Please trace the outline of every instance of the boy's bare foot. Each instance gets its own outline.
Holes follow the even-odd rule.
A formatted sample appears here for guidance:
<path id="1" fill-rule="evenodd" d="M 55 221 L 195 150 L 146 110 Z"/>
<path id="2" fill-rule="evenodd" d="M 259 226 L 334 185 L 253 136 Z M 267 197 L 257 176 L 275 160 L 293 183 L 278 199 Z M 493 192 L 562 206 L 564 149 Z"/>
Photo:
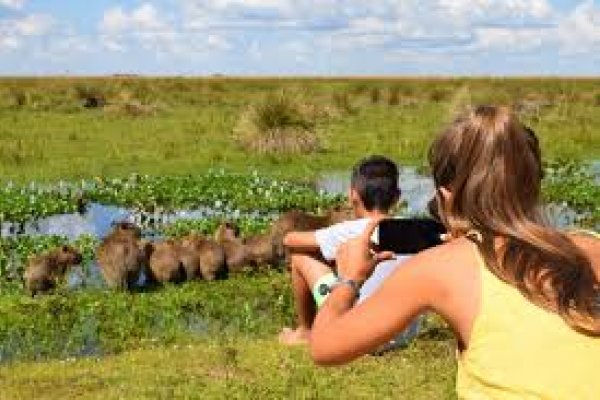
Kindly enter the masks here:
<path id="1" fill-rule="evenodd" d="M 310 334 L 310 330 L 305 328 L 300 327 L 295 330 L 287 327 L 282 329 L 278 336 L 279 343 L 289 346 L 300 345 L 308 343 L 309 338 Z"/>

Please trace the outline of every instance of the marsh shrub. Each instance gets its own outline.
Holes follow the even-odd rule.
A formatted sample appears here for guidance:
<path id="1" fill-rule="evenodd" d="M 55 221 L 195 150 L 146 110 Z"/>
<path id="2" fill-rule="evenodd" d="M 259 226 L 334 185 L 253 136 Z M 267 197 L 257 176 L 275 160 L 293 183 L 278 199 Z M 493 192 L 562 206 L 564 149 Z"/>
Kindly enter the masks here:
<path id="1" fill-rule="evenodd" d="M 340 111 L 345 114 L 354 114 L 357 112 L 357 108 L 353 105 L 350 96 L 349 92 L 337 92 L 333 94 L 333 102 L 336 108 Z"/>
<path id="2" fill-rule="evenodd" d="M 15 88 L 11 90 L 10 89 L 9 96 L 11 105 L 18 107 L 22 107 L 28 104 L 28 97 L 26 91 L 19 89 Z"/>
<path id="3" fill-rule="evenodd" d="M 77 97 L 82 104 L 86 108 L 98 108 L 103 107 L 106 103 L 106 97 L 105 93 L 98 88 L 83 84 L 81 85 L 76 85 L 75 90 Z"/>
<path id="4" fill-rule="evenodd" d="M 380 88 L 376 87 L 373 87 L 370 92 L 370 99 L 372 104 L 376 104 L 380 102 L 381 96 L 381 92 Z"/>
<path id="5" fill-rule="evenodd" d="M 305 108 L 301 102 L 291 94 L 284 92 L 279 92 L 268 96 L 258 103 L 247 108 L 241 115 L 234 129 L 234 135 L 239 144 L 249 150 L 261 153 L 308 153 L 316 151 L 320 148 L 319 140 L 316 131 L 316 123 L 303 112 Z"/>
<path id="6" fill-rule="evenodd" d="M 393 106 L 399 105 L 400 103 L 400 88 L 398 87 L 391 87 L 389 91 L 388 101 L 388 105 Z"/>
<path id="7" fill-rule="evenodd" d="M 436 103 L 447 101 L 450 95 L 450 94 L 447 90 L 441 89 L 434 89 L 430 94 L 430 100 Z"/>

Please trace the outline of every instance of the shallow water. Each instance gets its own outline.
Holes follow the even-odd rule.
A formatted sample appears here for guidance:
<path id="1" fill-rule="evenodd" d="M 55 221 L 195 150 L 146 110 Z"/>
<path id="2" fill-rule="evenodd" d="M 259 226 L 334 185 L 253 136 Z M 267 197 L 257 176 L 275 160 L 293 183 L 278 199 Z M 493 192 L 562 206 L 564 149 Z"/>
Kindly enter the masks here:
<path id="1" fill-rule="evenodd" d="M 180 220 L 199 219 L 214 217 L 223 217 L 236 218 L 241 216 L 258 217 L 262 215 L 260 212 L 242 213 L 238 210 L 231 212 L 206 207 L 192 210 L 178 210 L 171 212 L 160 212 L 148 213 L 133 209 L 95 203 L 91 203 L 84 214 L 73 213 L 56 215 L 40 219 L 34 222 L 23 224 L 18 224 L 7 222 L 2 224 L 0 233 L 4 237 L 16 235 L 28 235 L 32 236 L 49 235 L 63 236 L 70 240 L 74 240 L 83 235 L 90 235 L 97 238 L 103 238 L 110 232 L 115 222 L 126 221 L 136 223 L 144 229 L 144 236 L 151 238 L 156 237 L 156 232 L 160 227 Z"/>
<path id="2" fill-rule="evenodd" d="M 427 214 L 427 203 L 431 199 L 435 192 L 433 182 L 431 178 L 417 173 L 415 168 L 403 168 L 400 172 L 399 183 L 401 194 L 401 199 L 407 203 L 406 209 L 402 210 L 402 214 L 408 216 Z M 559 228 L 566 229 L 575 227 L 583 215 L 565 205 L 555 204 L 550 204 L 545 207 L 544 213 L 547 220 L 550 224 Z M 350 177 L 348 173 L 344 172 L 331 172 L 323 175 L 317 182 L 317 189 L 333 194 L 347 194 L 350 184 Z M 600 182 L 600 160 L 592 164 L 592 171 Z"/>
<path id="3" fill-rule="evenodd" d="M 600 160 L 596 160 L 592 162 L 590 166 L 591 167 L 591 171 L 593 175 L 595 178 L 596 184 L 597 182 L 600 186 Z"/>
<path id="4" fill-rule="evenodd" d="M 406 202 L 407 206 L 404 213 L 408 215 L 422 214 L 427 212 L 427 204 L 434 194 L 434 187 L 431 179 L 417 173 L 415 168 L 402 168 L 400 172 L 399 182 L 401 193 L 401 198 Z M 347 172 L 331 172 L 323 175 L 316 182 L 317 189 L 332 194 L 347 194 L 350 186 L 350 174 Z"/>
<path id="5" fill-rule="evenodd" d="M 248 213 L 232 212 L 225 210 L 206 207 L 193 210 L 178 210 L 171 212 L 163 212 L 145 213 L 138 210 L 115 206 L 91 203 L 83 214 L 76 213 L 51 216 L 34 222 L 22 225 L 3 223 L 0 232 L 2 236 L 19 235 L 59 235 L 74 240 L 83 235 L 89 235 L 101 239 L 109 233 L 114 223 L 120 221 L 130 221 L 142 226 L 146 239 L 155 240 L 162 238 L 158 232 L 160 227 L 180 220 L 215 217 L 234 218 L 242 216 L 257 217 L 262 214 L 258 211 Z M 402 198 L 406 205 L 401 214 L 409 216 L 427 214 L 427 204 L 434 194 L 434 187 L 431 178 L 418 174 L 415 168 L 401 168 L 399 180 Z M 70 288 L 103 287 L 104 282 L 97 264 L 93 262 L 85 266 L 70 271 L 67 281 Z M 350 184 L 350 173 L 334 171 L 322 175 L 316 182 L 316 189 L 331 194 L 347 194 Z M 546 207 L 547 220 L 553 225 L 562 228 L 574 227 L 583 216 L 566 206 L 557 204 L 551 204 Z M 590 164 L 590 169 L 600 184 L 600 159 Z M 146 280 L 142 274 L 137 286 L 145 286 Z"/>

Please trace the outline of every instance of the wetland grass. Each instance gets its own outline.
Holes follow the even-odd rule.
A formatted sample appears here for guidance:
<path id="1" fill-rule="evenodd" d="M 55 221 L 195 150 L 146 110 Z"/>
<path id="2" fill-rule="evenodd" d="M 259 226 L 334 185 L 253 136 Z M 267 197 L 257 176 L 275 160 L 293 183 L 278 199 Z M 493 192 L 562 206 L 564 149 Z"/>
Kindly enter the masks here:
<path id="1" fill-rule="evenodd" d="M 498 103 L 514 105 L 525 100 L 549 104 L 534 114 L 523 116 L 539 134 L 545 157 L 550 160 L 561 159 L 590 160 L 600 156 L 600 116 L 596 99 L 598 80 L 586 79 L 261 79 L 122 78 L 87 78 L 3 79 L 0 96 L 0 179 L 17 181 L 86 178 L 97 176 L 122 176 L 134 172 L 145 174 L 188 174 L 218 166 L 239 172 L 254 168 L 264 173 L 295 177 L 313 176 L 323 171 L 348 168 L 366 152 L 384 153 L 402 163 L 418 166 L 424 162 L 423 156 L 432 137 L 449 118 L 449 110 L 455 94 L 468 89 L 471 103 Z M 306 154 L 263 154 L 242 149 L 231 134 L 245 110 L 260 103 L 265 96 L 280 91 L 301 91 L 318 112 L 335 108 L 334 93 L 352 93 L 352 106 L 356 112 L 328 119 L 318 127 L 323 151 Z M 135 101 L 142 105 L 160 105 L 160 111 L 133 116 L 125 113 L 83 108 L 76 87 L 89 87 L 105 96 L 108 105 Z M 373 104 L 370 88 L 391 87 L 393 104 L 397 98 L 402 107 Z"/>
<path id="2" fill-rule="evenodd" d="M 551 172 L 544 188 L 546 199 L 586 210 L 593 222 L 600 219 L 598 184 L 571 162 L 600 159 L 600 117 L 596 79 L 234 79 L 120 78 L 34 79 L 3 79 L 0 91 L 0 181 L 48 182 L 121 178 L 95 192 L 98 200 L 144 207 L 158 204 L 191 205 L 199 196 L 191 189 L 176 190 L 189 175 L 200 176 L 213 167 L 247 174 L 250 169 L 267 176 L 309 179 L 323 172 L 346 170 L 367 153 L 383 153 L 406 165 L 422 166 L 429 143 L 466 92 L 470 103 L 500 103 L 514 105 L 524 101 L 548 104 L 523 112 L 523 118 L 538 134 Z M 450 331 L 436 318 L 408 348 L 380 357 L 368 357 L 340 369 L 315 368 L 303 349 L 281 348 L 273 338 L 279 329 L 294 322 L 288 274 L 274 271 L 263 275 L 249 274 L 218 282 L 197 282 L 128 294 L 98 289 L 65 290 L 34 300 L 24 296 L 15 282 L 0 287 L 0 399 L 41 398 L 339 398 L 341 386 L 358 398 L 454 399 L 455 362 Z M 300 90 L 310 99 L 309 128 L 317 120 L 320 152 L 284 154 L 247 151 L 231 135 L 245 110 L 260 103 L 268 93 Z M 70 193 L 46 195 L 42 190 L 31 206 L 28 193 L 3 194 L 3 208 L 24 221 L 47 214 L 73 211 L 77 205 Z M 236 204 L 243 208 L 254 201 L 277 210 L 299 203 L 312 210 L 321 203 L 301 190 L 290 197 L 283 184 L 285 195 L 270 199 L 262 195 L 236 197 Z M 40 242 L 6 242 L 20 258 L 62 240 L 50 238 Z M 172 225 L 166 234 L 176 236 L 192 231 L 211 231 L 215 221 L 196 221 Z M 79 86 L 103 95 L 106 107 L 83 107 Z M 158 106 L 158 112 L 111 112 L 110 105 L 131 103 Z M 351 95 L 353 113 L 335 113 L 335 92 Z M 243 192 L 229 181 L 221 187 L 212 187 L 204 200 L 215 200 L 227 185 L 227 194 Z M 123 190 L 133 173 L 152 176 L 135 182 L 135 191 Z M 1 274 L 19 275 L 8 267 L 8 260 L 0 257 Z M 264 229 L 263 220 L 247 225 L 248 233 Z M 92 238 L 81 245 L 93 248 Z"/>

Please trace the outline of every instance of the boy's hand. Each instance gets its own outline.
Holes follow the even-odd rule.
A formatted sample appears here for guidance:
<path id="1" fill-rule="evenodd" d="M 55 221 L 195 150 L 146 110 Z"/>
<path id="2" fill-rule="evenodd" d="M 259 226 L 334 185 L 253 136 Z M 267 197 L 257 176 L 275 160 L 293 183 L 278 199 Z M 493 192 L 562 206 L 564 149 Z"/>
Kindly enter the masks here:
<path id="1" fill-rule="evenodd" d="M 370 239 L 373 232 L 377 226 L 384 218 L 378 218 L 372 220 L 361 235 L 342 244 L 338 248 L 336 255 L 336 262 L 338 275 L 344 278 L 354 280 L 360 282 L 364 282 L 372 273 L 376 265 L 380 262 L 394 258 L 394 253 L 388 251 L 373 254 L 370 247 L 371 243 Z"/>

